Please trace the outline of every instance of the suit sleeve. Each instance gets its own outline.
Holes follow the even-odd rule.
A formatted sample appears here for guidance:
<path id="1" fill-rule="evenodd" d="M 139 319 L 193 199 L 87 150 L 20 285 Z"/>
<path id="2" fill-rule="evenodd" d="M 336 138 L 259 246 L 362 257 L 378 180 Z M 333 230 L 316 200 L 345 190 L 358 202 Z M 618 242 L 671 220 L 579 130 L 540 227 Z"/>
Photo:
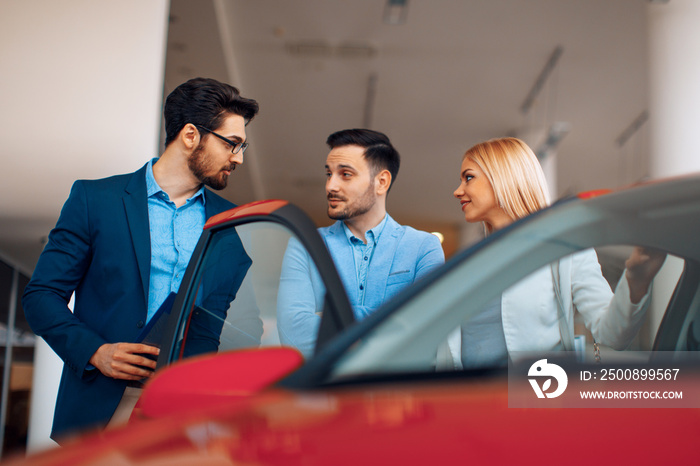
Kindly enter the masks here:
<path id="1" fill-rule="evenodd" d="M 420 279 L 434 269 L 445 263 L 444 251 L 438 238 L 432 234 L 427 234 L 427 237 L 422 241 L 419 252 L 418 258 L 418 262 L 416 266 L 416 280 Z"/>
<path id="2" fill-rule="evenodd" d="M 572 292 L 574 303 L 584 319 L 586 326 L 591 332 L 597 342 L 618 350 L 624 350 L 636 335 L 643 323 L 645 314 L 650 302 L 650 292 L 637 304 L 631 303 L 628 286 L 624 270 L 614 294 L 602 274 L 595 250 L 584 251 L 573 256 L 572 283 Z"/>
<path id="3" fill-rule="evenodd" d="M 277 304 L 277 323 L 280 340 L 283 345 L 292 346 L 300 350 L 305 357 L 310 357 L 313 353 L 321 318 L 318 312 L 322 311 L 322 298 L 325 290 L 307 253 L 301 244 L 295 238 L 291 238 L 285 253 L 282 265 Z"/>
<path id="4" fill-rule="evenodd" d="M 77 180 L 73 186 L 69 197 L 64 205 L 57 223 L 49 236 L 48 242 L 40 257 L 31 279 L 25 290 L 22 300 L 24 311 L 28 322 L 35 333 L 46 340 L 49 345 L 63 360 L 68 368 L 81 377 L 86 376 L 94 371 L 85 372 L 89 359 L 102 344 L 107 342 L 77 318 L 68 307 L 70 299 L 86 272 L 91 258 L 91 244 L 87 198 L 83 183 Z"/>

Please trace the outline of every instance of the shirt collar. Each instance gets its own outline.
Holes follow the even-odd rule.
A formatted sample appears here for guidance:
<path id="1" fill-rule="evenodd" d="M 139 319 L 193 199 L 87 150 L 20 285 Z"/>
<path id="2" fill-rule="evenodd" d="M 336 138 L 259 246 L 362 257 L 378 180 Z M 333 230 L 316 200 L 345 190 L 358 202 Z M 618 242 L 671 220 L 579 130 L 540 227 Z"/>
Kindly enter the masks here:
<path id="1" fill-rule="evenodd" d="M 165 197 L 169 200 L 169 196 L 162 189 L 158 184 L 156 180 L 153 173 L 153 165 L 159 158 L 154 158 L 149 161 L 146 172 L 146 177 L 147 197 L 152 197 L 162 192 Z M 187 202 L 198 197 L 201 197 L 202 204 L 205 204 L 206 198 L 204 195 L 204 186 L 202 185 L 198 191 L 190 198 L 187 201 Z"/>
<path id="2" fill-rule="evenodd" d="M 386 213 L 383 220 L 376 226 L 365 233 L 365 237 L 369 240 L 376 244 L 387 222 L 388 215 Z M 353 238 L 357 241 L 363 242 L 353 234 L 343 220 L 342 223 L 344 231 L 349 242 L 352 244 Z"/>

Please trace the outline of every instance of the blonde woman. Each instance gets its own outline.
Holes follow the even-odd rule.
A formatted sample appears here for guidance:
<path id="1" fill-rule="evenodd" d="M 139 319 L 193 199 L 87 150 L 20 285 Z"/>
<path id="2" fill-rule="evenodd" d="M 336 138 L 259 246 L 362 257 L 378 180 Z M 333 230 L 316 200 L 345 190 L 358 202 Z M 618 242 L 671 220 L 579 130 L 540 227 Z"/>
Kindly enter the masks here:
<path id="1" fill-rule="evenodd" d="M 573 319 L 574 305 L 582 315 L 596 342 L 618 349 L 624 349 L 636 335 L 648 306 L 650 284 L 665 259 L 665 254 L 636 248 L 625 264 L 626 270 L 614 293 L 602 275 L 595 251 L 590 249 L 571 255 L 537 271 L 507 290 L 486 309 L 462 327 L 461 358 L 464 366 L 505 363 L 509 353 L 521 351 L 573 350 Z M 516 138 L 499 138 L 476 144 L 464 154 L 460 172 L 460 185 L 454 192 L 468 223 L 482 222 L 488 234 L 505 227 L 513 222 L 547 206 L 550 201 L 544 174 L 534 153 L 524 142 Z"/>

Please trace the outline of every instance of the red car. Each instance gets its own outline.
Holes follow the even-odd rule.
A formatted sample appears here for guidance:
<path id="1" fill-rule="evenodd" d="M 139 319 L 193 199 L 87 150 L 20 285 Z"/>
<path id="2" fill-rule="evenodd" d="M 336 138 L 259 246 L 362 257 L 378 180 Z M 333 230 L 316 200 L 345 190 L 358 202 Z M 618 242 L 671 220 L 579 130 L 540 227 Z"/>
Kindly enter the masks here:
<path id="1" fill-rule="evenodd" d="M 700 374 L 697 354 L 700 342 L 700 204 L 700 176 L 691 176 L 637 187 L 590 198 L 586 196 L 565 200 L 499 231 L 449 260 L 445 265 L 359 323 L 355 321 L 336 270 L 314 226 L 302 212 L 282 200 L 243 205 L 208 222 L 171 311 L 163 313 L 150 335 L 162 344 L 158 373 L 148 382 L 130 423 L 122 429 L 89 434 L 62 448 L 17 461 L 21 464 L 49 465 L 296 464 L 563 463 L 572 464 L 656 464 L 693 463 L 697 457 L 694 439 L 700 428 Z M 502 360 L 463 360 L 454 338 L 491 310 L 493 301 L 530 284 L 540 275 L 549 273 L 550 265 L 594 248 L 603 274 L 613 290 L 624 275 L 624 262 L 634 247 L 642 246 L 668 254 L 645 306 L 625 330 L 625 349 L 595 348 L 585 316 L 575 314 L 576 352 L 554 348 L 511 356 L 505 365 Z M 303 246 L 323 285 L 315 355 L 306 361 L 297 349 L 279 346 L 276 312 L 288 304 L 278 299 L 290 237 Z M 260 343 L 241 333 L 234 316 L 254 306 L 265 328 Z M 231 251 L 242 245 L 251 263 L 230 268 Z M 555 323 L 528 335 L 534 349 Z M 215 334 L 215 350 L 201 354 L 209 340 Z"/>

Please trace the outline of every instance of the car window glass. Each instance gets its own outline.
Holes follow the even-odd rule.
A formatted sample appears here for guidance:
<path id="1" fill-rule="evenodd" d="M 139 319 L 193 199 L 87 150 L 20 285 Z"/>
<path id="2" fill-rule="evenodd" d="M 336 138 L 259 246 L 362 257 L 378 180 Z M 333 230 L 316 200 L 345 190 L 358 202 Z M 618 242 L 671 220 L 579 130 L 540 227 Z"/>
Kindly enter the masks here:
<path id="1" fill-rule="evenodd" d="M 288 244 L 293 237 L 290 231 L 275 222 L 255 222 L 228 228 L 214 233 L 198 267 L 185 308 L 188 312 L 177 332 L 175 359 L 213 352 L 264 346 L 277 346 L 281 344 L 277 313 L 282 270 Z M 306 264 L 309 274 L 319 276 L 312 261 L 308 260 Z M 311 330 L 311 347 L 315 341 L 318 323 Z M 306 253 L 298 240 L 292 239 L 301 254 Z M 324 288 L 319 288 L 319 302 L 321 307 Z"/>
<path id="2" fill-rule="evenodd" d="M 686 265 L 686 261 L 674 255 L 668 254 L 661 269 L 654 279 L 651 292 L 649 307 L 643 320 L 638 330 L 625 348 L 626 351 L 650 351 L 654 348 L 654 344 L 661 322 L 669 307 L 669 303 L 676 288 Z M 634 246 L 621 246 L 617 245 L 596 248 L 597 257 L 601 267 L 602 274 L 613 291 L 623 275 L 625 270 L 625 262 L 633 252 Z M 590 331 L 586 328 L 584 319 L 580 312 L 575 312 L 575 333 L 586 345 L 588 358 L 592 355 L 593 338 Z M 613 350 L 606 345 L 601 345 L 602 356 Z M 685 303 L 684 308 L 689 310 L 689 303 Z"/>
<path id="3" fill-rule="evenodd" d="M 577 357 L 593 360 L 593 335 L 601 346 L 601 358 L 614 354 L 619 357 L 625 351 L 650 351 L 666 338 L 673 351 L 700 341 L 700 323 L 693 325 L 697 310 L 697 278 L 686 269 L 698 266 L 693 262 L 668 254 L 653 283 L 651 293 L 637 306 L 631 304 L 625 274 L 625 262 L 634 250 L 632 245 L 618 245 L 576 252 L 538 267 L 535 261 L 523 261 L 506 272 L 475 267 L 478 257 L 464 262 L 391 315 L 348 351 L 337 367 L 333 378 L 343 378 L 360 373 L 427 372 L 501 366 L 506 368 L 510 352 L 562 351 L 567 349 L 561 332 L 569 327 L 571 349 L 577 351 Z M 475 270 L 494 274 L 480 282 Z M 557 279 L 561 296 L 557 298 Z M 678 322 L 675 330 L 669 321 Z"/>

